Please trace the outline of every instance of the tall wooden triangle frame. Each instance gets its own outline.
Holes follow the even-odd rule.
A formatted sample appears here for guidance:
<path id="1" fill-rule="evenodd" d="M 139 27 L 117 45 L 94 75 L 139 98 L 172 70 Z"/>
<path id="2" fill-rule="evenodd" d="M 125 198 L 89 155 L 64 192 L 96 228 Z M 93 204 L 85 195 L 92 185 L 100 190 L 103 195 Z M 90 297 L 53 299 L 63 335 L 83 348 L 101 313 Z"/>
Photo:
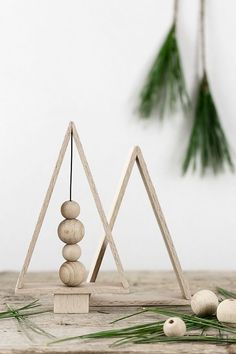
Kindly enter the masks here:
<path id="1" fill-rule="evenodd" d="M 92 175 L 92 174 L 81 143 L 75 124 L 70 122 L 63 141 L 58 157 L 50 182 L 37 222 L 26 256 L 24 262 L 23 267 L 19 275 L 16 286 L 16 293 L 30 293 L 34 291 L 43 292 L 43 290 L 39 288 L 25 287 L 24 284 L 25 276 L 27 272 L 34 250 L 50 201 L 60 170 L 68 144 L 72 133 L 85 174 L 100 218 L 103 226 L 104 232 L 106 236 L 106 241 L 110 246 L 111 250 L 121 282 L 123 289 L 128 291 L 129 285 L 127 280 L 124 274 L 124 270 L 113 238 L 111 228 L 108 222 Z M 72 287 L 64 287 L 64 289 L 55 290 L 53 286 L 44 288 L 45 292 L 55 291 L 59 294 L 66 293 L 71 293 L 76 294 L 80 293 L 93 292 L 93 286 L 90 287 L 88 292 L 88 286 L 71 288 Z M 97 287 L 94 292 L 102 292 L 106 291 L 111 292 L 119 292 L 121 287 L 117 288 L 118 287 L 100 287 L 100 291 Z"/>
<path id="2" fill-rule="evenodd" d="M 161 232 L 178 282 L 183 298 L 187 299 L 191 298 L 190 290 L 185 278 L 168 228 L 160 205 L 157 196 L 154 186 L 151 179 L 140 147 L 136 146 L 132 150 L 128 160 L 128 163 L 125 167 L 118 190 L 114 200 L 109 219 L 109 224 L 112 231 L 121 205 L 135 162 L 136 163 L 144 184 L 147 193 L 155 216 Z M 103 234 L 95 259 L 94 263 L 91 268 L 88 277 L 88 281 L 92 282 L 96 281 L 97 276 L 105 253 L 108 242 L 107 236 Z"/>

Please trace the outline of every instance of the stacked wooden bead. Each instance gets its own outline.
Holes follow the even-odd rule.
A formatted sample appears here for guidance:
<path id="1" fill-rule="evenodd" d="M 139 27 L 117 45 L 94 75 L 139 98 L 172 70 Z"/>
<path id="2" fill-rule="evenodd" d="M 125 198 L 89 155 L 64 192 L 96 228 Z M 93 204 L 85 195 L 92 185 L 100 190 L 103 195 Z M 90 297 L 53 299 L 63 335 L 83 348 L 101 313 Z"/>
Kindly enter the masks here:
<path id="1" fill-rule="evenodd" d="M 74 201 L 67 201 L 62 204 L 61 209 L 61 214 L 65 219 L 59 224 L 58 229 L 58 235 L 61 241 L 63 241 L 66 245 L 63 247 L 62 254 L 66 261 L 61 266 L 59 272 L 59 276 L 61 280 L 65 285 L 70 286 L 77 286 L 81 284 L 85 279 L 86 271 L 84 265 L 78 260 L 81 255 L 81 248 L 77 243 L 83 239 L 84 235 L 84 226 L 80 220 L 76 219 L 80 212 L 80 207 L 78 203 Z"/>

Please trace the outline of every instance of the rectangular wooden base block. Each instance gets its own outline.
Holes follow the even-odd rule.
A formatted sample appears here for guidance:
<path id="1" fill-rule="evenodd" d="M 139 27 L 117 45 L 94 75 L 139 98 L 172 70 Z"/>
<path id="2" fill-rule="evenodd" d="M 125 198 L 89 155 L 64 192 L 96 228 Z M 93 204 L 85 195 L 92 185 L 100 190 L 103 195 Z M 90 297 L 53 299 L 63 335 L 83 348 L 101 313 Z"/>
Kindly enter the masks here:
<path id="1" fill-rule="evenodd" d="M 72 313 L 70 314 L 88 313 L 89 311 L 89 301 L 90 295 L 88 294 L 54 294 L 54 313 L 62 313 L 67 314 Z"/>

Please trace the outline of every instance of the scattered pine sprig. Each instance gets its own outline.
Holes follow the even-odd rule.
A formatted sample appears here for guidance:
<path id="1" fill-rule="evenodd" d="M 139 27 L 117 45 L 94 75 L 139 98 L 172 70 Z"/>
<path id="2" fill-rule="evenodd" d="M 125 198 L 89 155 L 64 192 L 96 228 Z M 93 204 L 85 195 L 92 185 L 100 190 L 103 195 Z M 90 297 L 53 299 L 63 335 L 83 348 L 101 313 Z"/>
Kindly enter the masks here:
<path id="1" fill-rule="evenodd" d="M 140 100 L 138 109 L 141 117 L 146 118 L 150 117 L 154 111 L 158 112 L 160 118 L 163 118 L 164 114 L 168 112 L 169 113 L 175 112 L 180 105 L 185 111 L 189 104 L 189 99 L 186 88 L 178 45 L 176 37 L 176 25 L 174 22 L 157 56 L 147 77 L 143 88 L 140 94 Z"/>
<path id="2" fill-rule="evenodd" d="M 236 342 L 236 338 L 222 337 L 218 336 L 200 335 L 187 335 L 185 336 L 175 337 L 157 336 L 153 338 L 152 337 L 152 342 L 145 338 L 134 341 L 133 340 L 133 344 L 139 344 L 160 343 L 187 343 L 185 342 L 191 343 L 195 342 L 199 343 L 220 344 L 227 344 L 225 345 L 231 344 L 235 344 Z"/>
<path id="3" fill-rule="evenodd" d="M 223 288 L 219 287 L 215 288 L 217 289 L 218 293 L 222 295 L 226 298 L 231 298 L 236 299 L 236 293 L 231 291 L 229 291 Z"/>
<path id="4" fill-rule="evenodd" d="M 28 316 L 41 313 L 48 312 L 49 310 L 31 311 L 32 309 L 40 307 L 40 305 L 38 302 L 38 300 L 34 300 L 34 301 L 28 304 L 21 307 L 15 309 L 15 311 L 17 311 L 21 313 L 21 315 L 26 315 Z M 10 311 L 9 307 L 7 311 L 1 311 L 0 314 L 0 320 L 3 319 L 5 319 L 15 317 L 15 315 L 11 309 Z"/>
<path id="5" fill-rule="evenodd" d="M 145 308 L 142 312 L 151 312 L 168 317 L 179 317 L 183 319 L 186 325 L 187 331 L 200 330 L 200 334 L 193 335 L 191 334 L 181 337 L 168 337 L 164 335 L 163 328 L 164 320 L 160 321 L 127 327 L 125 328 L 102 331 L 85 335 L 64 338 L 50 342 L 49 344 L 53 344 L 84 339 L 99 339 L 118 338 L 111 346 L 118 346 L 126 344 L 142 344 L 146 343 L 171 342 L 202 342 L 216 344 L 223 344 L 236 343 L 236 330 L 235 328 L 225 325 L 217 320 L 216 317 L 202 318 L 192 314 L 187 314 L 176 310 L 159 308 Z M 213 329 L 218 331 L 220 335 L 213 336 L 203 335 L 203 332 L 209 329 Z M 235 337 L 230 337 L 222 335 L 223 332 L 229 334 L 234 334 Z M 132 316 L 125 316 L 112 323 L 127 318 Z M 141 312 L 138 312 L 132 315 L 140 314 Z"/>
<path id="6" fill-rule="evenodd" d="M 209 167 L 213 169 L 214 173 L 218 173 L 224 169 L 224 165 L 228 164 L 232 171 L 234 167 L 231 157 L 229 145 L 221 124 L 209 86 L 206 73 L 205 73 L 200 84 L 196 105 L 195 116 L 192 131 L 189 142 L 183 165 L 183 171 L 185 174 L 192 163 L 193 169 L 194 171 L 196 168 L 199 161 L 200 163 L 203 174 Z"/>
<path id="7" fill-rule="evenodd" d="M 157 314 L 169 317 L 180 317 L 187 324 L 194 324 L 200 328 L 204 329 L 213 328 L 217 330 L 224 331 L 230 333 L 234 333 L 236 336 L 236 328 L 228 326 L 218 321 L 216 317 L 215 316 L 207 317 L 202 318 L 192 314 L 188 314 L 178 311 L 159 308 L 147 308 L 147 311 L 157 313 Z"/>
<path id="8" fill-rule="evenodd" d="M 38 300 L 36 300 L 32 302 L 28 304 L 18 308 L 15 308 L 11 305 L 7 304 L 6 305 L 8 309 L 9 310 L 0 312 L 0 320 L 13 318 L 16 319 L 22 331 L 27 337 L 29 339 L 33 342 L 33 339 L 31 333 L 32 332 L 36 333 L 36 334 L 45 336 L 51 339 L 55 338 L 55 336 L 51 335 L 51 334 L 40 327 L 27 317 L 31 316 L 44 313 L 49 312 L 49 310 L 33 310 L 41 306 L 38 302 Z"/>

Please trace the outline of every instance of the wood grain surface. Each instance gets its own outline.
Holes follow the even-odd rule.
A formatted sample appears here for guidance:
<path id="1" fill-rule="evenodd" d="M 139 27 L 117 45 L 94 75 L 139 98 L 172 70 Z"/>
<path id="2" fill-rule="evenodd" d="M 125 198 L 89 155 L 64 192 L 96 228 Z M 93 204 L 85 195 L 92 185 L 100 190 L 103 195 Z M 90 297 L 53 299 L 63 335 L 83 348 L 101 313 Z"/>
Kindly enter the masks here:
<path id="1" fill-rule="evenodd" d="M 217 354 L 236 354 L 236 346 L 231 345 L 227 346 L 222 346 L 199 344 L 169 344 L 137 345 L 126 346 L 121 348 L 111 348 L 109 345 L 115 340 L 78 341 L 70 343 L 65 343 L 52 346 L 47 346 L 47 339 L 41 336 L 35 335 L 34 342 L 29 341 L 21 331 L 14 319 L 0 320 L 0 354 L 28 354 L 33 353 L 37 354 L 50 353 L 101 353 L 115 353 L 132 354 L 136 353 L 181 354 L 204 354 L 208 353 Z M 133 325 L 155 321 L 158 317 L 154 314 L 148 313 L 142 314 L 111 325 L 110 322 L 122 316 L 134 313 L 138 307 L 110 307 L 92 307 L 90 314 L 70 315 L 47 313 L 32 317 L 33 321 L 46 330 L 58 338 L 68 336 L 72 336 L 114 328 L 120 328 Z M 145 292 L 151 292 L 156 291 L 157 295 L 168 296 L 170 292 L 179 292 L 179 287 L 173 272 L 141 272 L 125 272 L 132 288 L 138 288 Z M 215 286 L 219 286 L 236 291 L 236 272 L 187 272 L 186 275 L 193 293 L 200 289 L 208 289 L 215 290 Z M 5 302 L 15 306 L 25 304 L 33 298 L 25 295 L 14 295 L 14 288 L 17 278 L 17 273 L 11 272 L 2 272 L 0 275 L 0 311 L 5 309 Z M 58 274 L 54 273 L 41 272 L 43 273 L 29 273 L 27 276 L 27 281 L 47 281 L 51 283 L 56 282 Z M 43 308 L 48 308 L 52 310 L 53 304 L 52 296 L 44 295 L 39 297 Z M 107 282 L 115 275 L 108 272 L 100 272 L 98 280 Z"/>
<path id="2" fill-rule="evenodd" d="M 164 215 L 157 197 L 156 191 L 150 176 L 141 150 L 139 146 L 135 146 L 129 155 L 128 163 L 126 163 L 121 179 L 117 193 L 114 200 L 109 219 L 109 224 L 112 230 L 114 226 L 128 183 L 135 163 L 136 162 L 139 171 L 147 193 L 155 216 L 161 232 L 174 270 L 183 296 L 186 299 L 190 299 L 190 291 L 189 286 L 184 277 L 183 273 L 175 248 L 169 231 L 166 222 Z M 97 277 L 105 252 L 108 242 L 106 234 L 102 238 L 93 264 L 88 275 L 88 281 L 95 281 Z"/>

